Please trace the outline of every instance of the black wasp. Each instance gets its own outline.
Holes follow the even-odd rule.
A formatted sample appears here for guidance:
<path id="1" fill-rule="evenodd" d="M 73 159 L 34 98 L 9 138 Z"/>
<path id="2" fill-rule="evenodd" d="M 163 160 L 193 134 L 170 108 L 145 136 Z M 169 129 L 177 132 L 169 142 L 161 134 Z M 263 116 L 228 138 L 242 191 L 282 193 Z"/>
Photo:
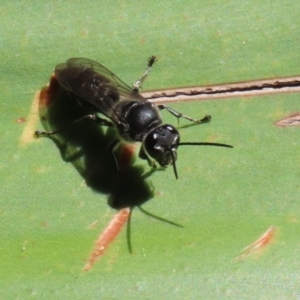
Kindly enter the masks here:
<path id="1" fill-rule="evenodd" d="M 35 131 L 35 135 L 50 135 L 58 133 L 85 119 L 90 119 L 103 126 L 116 127 L 121 138 L 128 142 L 142 142 L 139 157 L 147 160 L 150 166 L 155 166 L 155 161 L 162 167 L 173 165 L 175 177 L 178 178 L 176 167 L 177 153 L 177 147 L 185 145 L 205 145 L 226 147 L 233 148 L 230 145 L 217 143 L 188 142 L 180 143 L 180 135 L 177 129 L 173 126 L 169 124 L 164 124 L 159 114 L 159 110 L 165 109 L 177 118 L 184 118 L 192 122 L 199 124 L 209 122 L 211 118 L 208 114 L 200 120 L 194 119 L 179 112 L 165 105 L 155 105 L 147 100 L 138 93 L 144 80 L 148 75 L 156 59 L 153 55 L 149 59 L 147 69 L 141 78 L 131 88 L 110 71 L 102 65 L 94 61 L 83 58 L 70 58 L 64 63 L 57 65 L 55 69 L 55 76 L 60 86 L 66 90 L 75 98 L 90 103 L 93 107 L 96 113 L 100 113 L 107 117 L 109 120 L 101 118 L 95 114 L 88 115 L 76 120 L 66 128 L 51 132 L 39 131 Z M 118 167 L 117 161 L 113 153 L 116 146 L 121 140 L 117 138 L 111 145 L 110 149 L 117 167 Z"/>

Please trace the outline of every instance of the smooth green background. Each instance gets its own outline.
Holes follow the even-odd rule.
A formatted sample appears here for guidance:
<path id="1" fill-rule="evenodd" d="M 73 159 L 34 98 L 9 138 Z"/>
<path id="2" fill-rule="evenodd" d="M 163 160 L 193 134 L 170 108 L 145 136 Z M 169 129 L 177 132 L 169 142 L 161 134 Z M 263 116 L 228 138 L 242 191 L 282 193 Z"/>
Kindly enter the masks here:
<path id="1" fill-rule="evenodd" d="M 211 124 L 181 128 L 182 141 L 213 141 L 233 144 L 235 149 L 185 147 L 179 150 L 178 169 L 180 178 L 177 182 L 171 169 L 153 174 L 147 182 L 154 187 L 155 197 L 144 205 L 145 209 L 160 216 L 182 224 L 185 228 L 177 228 L 150 218 L 135 210 L 132 221 L 133 256 L 128 253 L 125 230 L 90 273 L 84 273 L 82 269 L 97 237 L 115 213 L 107 204 L 107 194 L 96 193 L 84 185 L 84 181 L 72 164 L 64 162 L 54 143 L 49 139 L 42 139 L 24 146 L 20 144 L 20 137 L 27 123 L 17 123 L 18 118 L 28 116 L 35 92 L 47 83 L 55 65 L 71 57 L 87 57 L 101 62 L 129 84 L 133 83 L 143 71 L 147 57 L 154 54 L 159 58 L 153 72 L 144 85 L 144 89 L 154 89 L 234 82 L 298 74 L 300 23 L 298 1 L 117 1 L 2 1 L 0 5 L 1 36 L 0 125 L 1 147 L 0 175 L 1 180 L 0 219 L 1 240 L 0 247 L 0 297 L 4 299 L 229 299 L 290 299 L 299 297 L 299 176 L 299 128 L 276 128 L 273 122 L 299 110 L 299 93 L 172 104 L 174 108 L 194 117 L 201 117 L 208 113 L 213 116 Z M 273 243 L 260 254 L 239 262 L 233 260 L 245 248 L 272 225 L 276 227 L 277 233 Z M 164 121 L 176 124 L 176 120 L 164 111 Z M 86 228 L 95 221 L 99 222 L 93 230 Z M 137 161 L 147 170 L 147 164 Z"/>

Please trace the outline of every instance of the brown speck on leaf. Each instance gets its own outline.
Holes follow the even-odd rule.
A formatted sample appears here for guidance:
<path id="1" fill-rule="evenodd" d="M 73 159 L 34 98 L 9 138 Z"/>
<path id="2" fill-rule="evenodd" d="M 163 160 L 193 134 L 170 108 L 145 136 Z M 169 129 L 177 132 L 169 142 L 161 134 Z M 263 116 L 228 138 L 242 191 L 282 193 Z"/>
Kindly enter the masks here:
<path id="1" fill-rule="evenodd" d="M 26 118 L 25 117 L 21 117 L 17 119 L 17 123 L 22 123 L 26 122 Z"/>
<path id="2" fill-rule="evenodd" d="M 119 162 L 119 168 L 121 169 L 126 168 L 129 164 L 131 159 L 132 159 L 136 146 L 137 145 L 131 144 L 126 144 L 122 149 L 120 155 Z"/>
<path id="3" fill-rule="evenodd" d="M 48 223 L 45 221 L 43 221 L 41 225 L 42 225 L 43 228 L 47 228 L 48 227 Z"/>
<path id="4" fill-rule="evenodd" d="M 49 85 L 43 88 L 40 92 L 39 101 L 40 105 L 45 107 L 49 106 L 57 94 L 59 90 L 60 87 L 59 84 L 54 75 L 53 75 L 50 80 L 50 81 Z"/>
<path id="5" fill-rule="evenodd" d="M 88 229 L 93 229 L 98 225 L 98 221 L 95 221 L 86 228 Z"/>

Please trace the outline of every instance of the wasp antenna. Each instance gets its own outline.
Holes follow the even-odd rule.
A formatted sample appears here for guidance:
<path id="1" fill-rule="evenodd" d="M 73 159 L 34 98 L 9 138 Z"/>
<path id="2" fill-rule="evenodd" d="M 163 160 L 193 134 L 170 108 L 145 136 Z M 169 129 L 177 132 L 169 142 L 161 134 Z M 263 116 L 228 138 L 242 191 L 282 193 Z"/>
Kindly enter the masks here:
<path id="1" fill-rule="evenodd" d="M 152 66 L 157 60 L 156 56 L 151 55 L 153 56 L 149 57 L 148 63 L 148 67 L 152 67 Z"/>
<path id="2" fill-rule="evenodd" d="M 227 144 L 217 143 L 201 142 L 186 142 L 182 143 L 179 143 L 178 146 L 215 146 L 222 147 L 233 148 L 233 146 Z"/>
<path id="3" fill-rule="evenodd" d="M 133 86 L 133 90 L 137 92 L 140 90 L 145 79 L 149 74 L 152 68 L 152 67 L 156 60 L 156 57 L 152 55 L 153 56 L 149 57 L 147 67 L 144 73 L 141 78 L 137 80 Z"/>
<path id="4" fill-rule="evenodd" d="M 171 149 L 168 151 L 170 151 L 172 159 L 172 163 L 174 172 L 175 178 L 178 179 L 178 175 L 176 165 L 176 163 L 173 151 Z"/>

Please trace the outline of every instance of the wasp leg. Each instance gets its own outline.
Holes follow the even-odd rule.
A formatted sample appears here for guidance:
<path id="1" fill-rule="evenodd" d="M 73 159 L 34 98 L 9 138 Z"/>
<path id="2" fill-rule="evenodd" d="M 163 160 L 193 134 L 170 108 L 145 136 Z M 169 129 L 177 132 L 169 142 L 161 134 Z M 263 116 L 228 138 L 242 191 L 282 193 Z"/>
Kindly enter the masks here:
<path id="1" fill-rule="evenodd" d="M 146 70 L 140 79 L 137 80 L 133 86 L 133 90 L 137 92 L 140 90 L 143 83 L 145 79 L 149 74 L 152 68 L 152 67 L 156 60 L 156 58 L 155 56 L 151 56 L 148 61 L 148 64 Z"/>
<path id="2" fill-rule="evenodd" d="M 105 119 L 103 119 L 94 114 L 89 114 L 91 115 L 87 115 L 77 120 L 76 120 L 67 126 L 65 127 L 51 132 L 36 130 L 34 133 L 37 137 L 41 135 L 45 135 L 47 136 L 56 134 L 62 132 L 71 128 L 81 122 L 88 119 L 91 120 L 100 125 L 105 126 L 111 127 L 114 126 L 113 123 Z"/>
<path id="3" fill-rule="evenodd" d="M 117 146 L 119 145 L 120 141 L 119 139 L 115 139 L 115 140 L 111 142 L 108 146 L 108 149 L 113 159 L 116 171 L 119 171 L 119 166 L 118 161 L 114 153 L 116 149 Z"/>
<path id="4" fill-rule="evenodd" d="M 206 123 L 210 122 L 211 118 L 211 116 L 209 115 L 207 115 L 203 118 L 199 120 L 197 119 L 192 118 L 177 111 L 168 106 L 164 105 L 157 105 L 158 109 L 161 109 L 159 110 L 165 109 L 179 120 L 179 118 L 183 118 L 195 123 L 200 124 Z"/>
<path id="5" fill-rule="evenodd" d="M 147 160 L 149 166 L 153 168 L 156 168 L 157 167 L 154 161 L 150 159 L 148 155 L 147 155 L 145 151 L 141 146 L 139 153 L 139 158 L 146 160 Z"/>

